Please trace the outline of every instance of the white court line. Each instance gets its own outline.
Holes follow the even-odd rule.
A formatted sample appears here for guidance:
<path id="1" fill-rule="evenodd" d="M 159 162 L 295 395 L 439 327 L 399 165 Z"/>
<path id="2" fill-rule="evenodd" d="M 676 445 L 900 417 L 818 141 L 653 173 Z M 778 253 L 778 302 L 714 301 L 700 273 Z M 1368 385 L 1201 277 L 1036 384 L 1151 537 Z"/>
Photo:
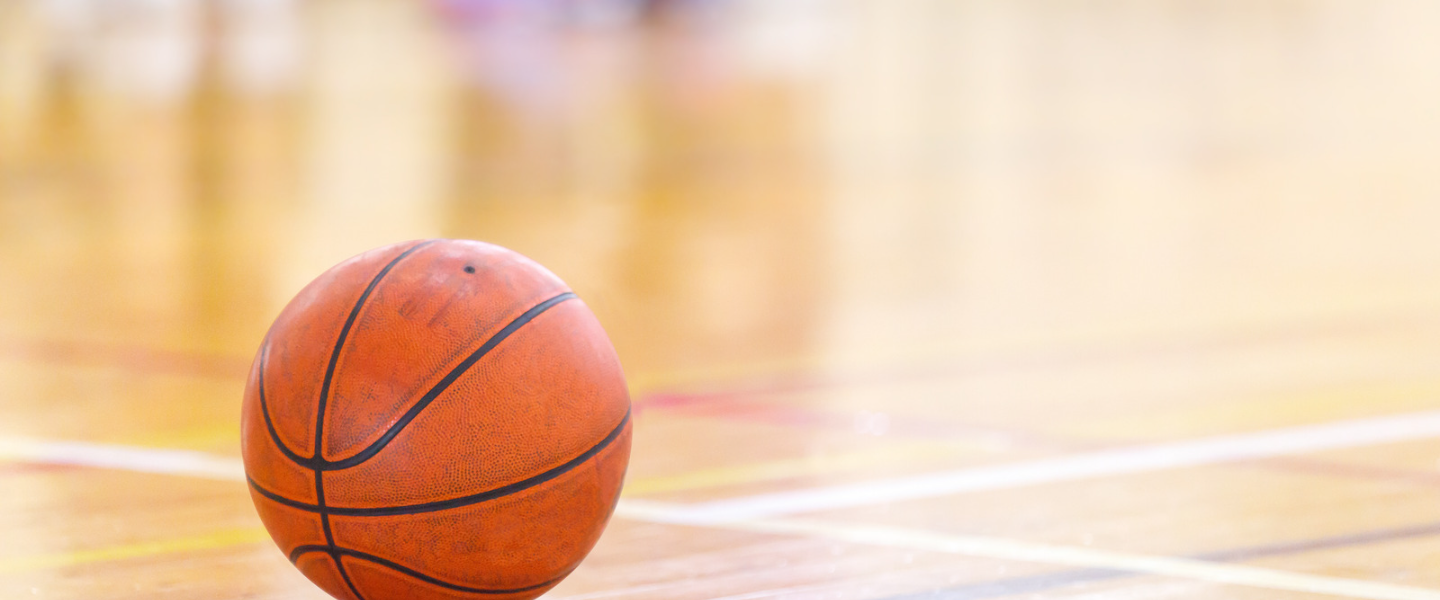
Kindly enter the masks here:
<path id="1" fill-rule="evenodd" d="M 240 460 L 193 451 L 62 441 L 53 441 L 14 437 L 0 437 L 0 460 L 20 461 L 44 464 L 91 467 L 187 476 L 212 479 L 245 481 L 244 466 Z"/>
<path id="2" fill-rule="evenodd" d="M 636 499 L 623 500 L 648 515 L 647 520 L 686 525 L 701 525 L 985 491 L 1255 459 L 1294 454 L 1440 437 L 1440 411 L 1427 411 L 1148 445 L 1134 446 L 1028 461 L 956 470 L 688 504 L 665 503 Z M 244 480 L 242 461 L 198 452 L 0 436 L 0 459 L 183 475 L 225 480 Z"/>
<path id="3" fill-rule="evenodd" d="M 964 555 L 976 557 L 1076 567 L 1115 570 L 1221 584 L 1373 600 L 1440 600 L 1440 591 L 1351 579 L 1312 575 L 1249 566 L 1108 551 L 1090 548 L 1044 544 L 992 537 L 946 534 L 892 527 L 788 518 L 733 522 L 717 525 L 722 528 L 772 534 L 801 535 L 861 544 Z M 645 519 L 645 511 L 629 507 L 624 517 Z"/>
<path id="4" fill-rule="evenodd" d="M 888 503 L 964 493 L 986 491 L 1197 466 L 1286 455 L 1440 437 L 1440 411 L 1428 411 L 1156 444 L 1134 446 L 991 466 L 985 466 L 742 497 L 682 505 L 630 500 L 655 518 L 676 524 L 703 525 Z"/>
<path id="5" fill-rule="evenodd" d="M 1101 451 L 1025 462 L 686 505 L 631 499 L 622 500 L 614 513 L 618 517 L 650 522 L 715 527 L 760 533 L 813 536 L 856 543 L 1087 568 L 1099 568 L 1209 582 L 1373 600 L 1440 600 L 1440 591 L 1348 579 L 1309 575 L 1247 566 L 1033 543 L 999 538 L 947 534 L 880 526 L 797 519 L 756 518 L 776 515 L 1073 480 L 1359 446 L 1440 437 L 1440 410 Z M 138 471 L 226 480 L 244 480 L 242 461 L 196 452 L 0 436 L 0 459 Z"/>

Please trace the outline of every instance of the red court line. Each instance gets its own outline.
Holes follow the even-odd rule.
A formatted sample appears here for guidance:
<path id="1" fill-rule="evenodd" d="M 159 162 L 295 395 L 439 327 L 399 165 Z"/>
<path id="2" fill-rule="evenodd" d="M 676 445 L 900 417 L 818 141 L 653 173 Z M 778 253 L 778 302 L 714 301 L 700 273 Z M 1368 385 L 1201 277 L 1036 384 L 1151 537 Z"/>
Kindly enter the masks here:
<path id="1" fill-rule="evenodd" d="M 1063 438 L 1030 431 L 969 425 L 941 419 L 923 418 L 891 413 L 846 413 L 803 407 L 764 404 L 756 402 L 736 402 L 711 405 L 697 405 L 676 409 L 674 414 L 773 425 L 855 433 L 860 435 L 895 436 L 914 439 L 961 440 L 988 442 L 1003 446 L 1015 446 L 1038 450 L 1061 451 L 1085 450 L 1112 445 Z M 884 418 L 883 430 L 867 430 L 861 420 L 867 418 Z"/>
<path id="2" fill-rule="evenodd" d="M 1256 466 L 1293 472 L 1310 473 L 1348 479 L 1365 479 L 1390 482 L 1402 482 L 1425 485 L 1440 486 L 1440 473 L 1389 468 L 1366 465 L 1346 464 L 1297 456 L 1292 457 L 1277 457 L 1253 462 Z"/>
<path id="3" fill-rule="evenodd" d="M 960 377 L 969 375 L 1076 366 L 1091 362 L 1170 357 L 1269 343 L 1368 333 L 1400 328 L 1411 331 L 1418 325 L 1437 323 L 1426 313 L 1400 317 L 1338 320 L 1318 323 L 1299 323 L 1235 333 L 1204 334 L 1181 339 L 1165 338 L 1111 346 L 1097 345 L 993 356 L 928 367 L 877 371 L 842 376 L 796 373 L 746 382 L 724 390 L 696 392 L 664 391 L 641 395 L 634 402 L 637 412 L 745 399 L 763 395 L 819 391 Z M 227 354 L 165 350 L 141 346 L 73 340 L 0 338 L 0 357 L 67 366 L 108 367 L 143 373 L 184 375 L 223 379 L 243 379 L 247 374 L 251 359 Z"/>
<path id="4" fill-rule="evenodd" d="M 26 340 L 10 338 L 0 340 L 0 357 L 39 363 L 73 367 L 103 367 L 148 374 L 182 375 L 218 379 L 244 379 L 248 372 L 251 360 L 235 356 L 212 353 L 173 351 L 136 346 L 66 340 Z"/>
<path id="5" fill-rule="evenodd" d="M 78 466 L 42 463 L 17 462 L 15 463 L 0 463 L 0 477 L 38 473 L 60 472 L 76 470 L 82 468 Z"/>

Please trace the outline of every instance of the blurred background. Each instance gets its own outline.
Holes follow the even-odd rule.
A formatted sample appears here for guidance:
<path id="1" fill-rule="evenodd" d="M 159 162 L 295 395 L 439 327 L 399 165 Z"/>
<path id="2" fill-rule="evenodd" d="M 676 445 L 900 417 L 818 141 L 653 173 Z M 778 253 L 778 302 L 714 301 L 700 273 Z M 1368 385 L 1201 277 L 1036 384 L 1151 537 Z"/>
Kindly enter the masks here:
<path id="1" fill-rule="evenodd" d="M 508 246 L 549 266 L 592 306 L 616 343 L 641 408 L 747 392 L 805 412 L 747 412 L 773 429 L 706 429 L 641 413 L 632 477 L 680 474 L 696 461 L 817 456 L 907 432 L 979 440 L 989 457 L 1016 448 L 1016 428 L 1085 441 L 1136 441 L 1432 407 L 1440 376 L 1440 4 L 1418 0 L 1012 0 L 0 0 L 0 433 L 196 449 L 235 456 L 240 393 L 250 358 L 272 318 L 303 284 L 336 262 L 374 246 L 424 237 L 474 238 Z M 924 452 L 816 473 L 759 478 L 767 485 L 902 470 L 969 458 Z M 776 434 L 794 426 L 836 430 L 847 436 Z M 39 482 L 25 493 L 64 494 Z"/>
<path id="2" fill-rule="evenodd" d="M 1433 372 L 1440 267 L 1440 110 L 1440 9 L 1427 2 L 1116 2 L 935 0 L 3 0 L 0 20 L 0 352 L 17 374 L 6 397 L 36 397 L 30 386 L 95 386 L 89 394 L 57 394 L 99 416 L 132 380 L 36 371 L 36 365 L 217 373 L 237 380 L 274 313 L 308 280 L 346 256 L 399 240 L 439 236 L 488 240 L 546 263 L 586 298 L 610 330 L 637 390 L 955 374 L 944 401 L 977 408 L 1013 400 L 1028 363 L 1129 354 L 1169 361 L 1140 378 L 1087 367 L 1051 402 L 1093 410 L 1105 398 L 1147 396 L 1161 407 L 1240 377 L 1248 385 L 1410 381 Z M 1357 334 L 1417 336 L 1362 360 L 1330 347 L 1218 360 L 1205 350 Z M 7 406 L 5 429 L 83 428 L 53 434 L 107 435 L 106 419 L 56 418 L 54 407 Z M 191 405 L 196 423 L 234 412 L 235 380 L 214 401 Z M 884 397 L 853 400 L 862 411 L 883 411 Z"/>
<path id="3" fill-rule="evenodd" d="M 440 236 L 488 240 L 531 255 L 570 282 L 601 313 L 637 386 L 769 374 L 849 372 L 1045 351 L 1079 352 L 1179 334 L 1184 345 L 1298 329 L 1310 332 L 1420 318 L 1440 300 L 1439 182 L 1433 168 L 1440 155 L 1440 10 L 1425 1 L 1119 2 L 924 0 L 2 0 L 0 14 L 0 341 L 10 356 L 57 360 L 140 360 L 132 347 L 218 359 L 228 368 L 246 361 L 272 316 L 305 281 L 346 256 L 397 240 Z"/>

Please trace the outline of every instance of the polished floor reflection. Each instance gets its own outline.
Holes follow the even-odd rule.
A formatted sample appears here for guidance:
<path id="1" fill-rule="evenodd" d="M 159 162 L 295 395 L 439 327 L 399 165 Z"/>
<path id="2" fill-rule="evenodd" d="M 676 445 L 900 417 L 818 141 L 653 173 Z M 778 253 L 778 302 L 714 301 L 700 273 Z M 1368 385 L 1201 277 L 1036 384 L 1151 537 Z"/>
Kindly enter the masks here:
<path id="1" fill-rule="evenodd" d="M 872 0 L 0 0 L 0 598 L 322 598 L 265 539 L 242 484 L 225 475 L 238 454 L 238 405 L 251 354 L 279 308 L 320 270 L 370 247 L 427 236 L 481 239 L 519 250 L 560 274 L 598 314 L 622 355 L 637 407 L 635 448 L 623 507 L 589 562 L 548 596 L 559 599 L 850 598 L 1439 598 L 1440 470 L 1440 237 L 1440 111 L 1440 8 L 1418 2 L 1124 2 Z M 136 472 L 154 455 L 200 461 L 168 474 Z"/>

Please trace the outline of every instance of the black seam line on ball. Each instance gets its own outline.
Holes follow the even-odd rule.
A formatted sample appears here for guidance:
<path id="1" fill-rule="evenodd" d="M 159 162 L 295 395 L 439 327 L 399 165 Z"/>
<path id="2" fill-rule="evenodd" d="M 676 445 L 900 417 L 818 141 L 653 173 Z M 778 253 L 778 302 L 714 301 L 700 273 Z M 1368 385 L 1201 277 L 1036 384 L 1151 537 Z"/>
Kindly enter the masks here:
<path id="1" fill-rule="evenodd" d="M 495 334 L 479 348 L 453 369 L 418 401 L 377 440 L 360 452 L 350 457 L 338 461 L 317 460 L 313 467 L 322 470 L 340 470 L 350 468 L 365 462 L 377 454 L 387 445 L 427 407 L 477 362 L 517 330 L 550 308 L 562 302 L 576 298 L 574 292 L 565 292 L 549 299 L 533 307 L 515 319 L 500 331 Z"/>
<path id="2" fill-rule="evenodd" d="M 330 556 L 333 561 L 343 580 L 347 585 L 357 600 L 365 600 L 363 596 L 351 579 L 340 558 L 341 554 L 340 549 L 331 546 L 330 552 Z"/>
<path id="3" fill-rule="evenodd" d="M 447 582 L 386 559 L 373 555 L 355 550 L 318 545 L 308 545 L 295 548 L 290 555 L 290 561 L 295 564 L 301 555 L 314 552 L 323 552 L 331 555 L 344 574 L 339 557 L 344 556 L 377 564 L 428 583 L 457 591 L 480 594 L 506 594 L 530 591 L 552 585 L 564 578 L 564 575 L 548 581 L 525 587 L 509 589 L 494 589 L 476 588 Z"/>
<path id="4" fill-rule="evenodd" d="M 269 434 L 281 453 L 293 463 L 315 470 L 318 466 L 316 458 L 304 457 L 287 446 L 280 437 L 268 409 L 268 401 L 265 391 L 265 377 L 267 370 L 270 339 L 268 335 L 262 344 L 260 366 L 257 382 L 262 412 Z M 390 262 L 371 283 L 360 299 L 360 303 L 364 302 L 379 280 L 401 259 L 422 247 L 435 242 L 431 240 L 417 244 Z M 317 408 L 317 429 L 323 426 L 325 400 L 338 352 L 332 353 L 330 366 L 322 386 L 322 397 Z M 343 330 L 337 350 L 344 340 L 361 305 L 357 304 Z M 317 441 L 314 454 L 319 457 L 319 433 L 317 430 Z"/>
<path id="5" fill-rule="evenodd" d="M 367 517 L 426 513 L 471 505 L 516 493 L 554 479 L 576 468 L 596 455 L 614 442 L 624 430 L 632 416 L 628 410 L 621 422 L 603 439 L 580 455 L 561 465 L 526 479 L 487 491 L 446 500 L 403 506 L 359 508 L 328 506 L 322 507 L 285 497 L 265 489 L 252 479 L 247 477 L 250 486 L 259 494 L 278 503 L 294 508 L 311 512 L 323 512 L 328 515 Z"/>
<path id="6" fill-rule="evenodd" d="M 372 279 L 348 315 L 332 351 L 319 395 L 316 411 L 315 435 L 312 461 L 323 461 L 323 437 L 327 403 L 334 374 L 340 354 L 352 328 L 366 302 L 379 284 L 394 267 L 404 259 L 422 248 L 435 242 L 431 240 L 415 244 L 395 257 L 378 273 Z M 337 570 L 357 600 L 364 600 L 347 573 L 336 552 L 336 545 L 326 507 L 323 479 L 324 470 L 314 466 L 317 507 L 322 524 L 323 532 Z"/>
<path id="7" fill-rule="evenodd" d="M 283 455 L 292 462 L 303 465 L 309 460 L 295 452 L 284 443 L 279 436 L 268 410 L 268 405 L 265 390 L 265 374 L 268 361 L 269 345 L 268 335 L 262 346 L 260 360 L 259 372 L 257 376 L 258 393 L 263 417 L 272 440 Z"/>
<path id="8" fill-rule="evenodd" d="M 247 481 L 251 488 L 261 495 L 271 500 L 289 507 L 295 508 L 309 512 L 319 512 L 320 509 L 318 505 L 291 499 L 280 495 L 266 489 L 259 485 L 254 479 L 247 476 Z"/>
<path id="9" fill-rule="evenodd" d="M 315 482 L 317 502 L 316 509 L 321 519 L 323 532 L 328 544 L 333 547 L 335 544 L 331 528 L 325 500 L 323 481 L 323 471 L 316 470 L 315 473 Z"/>
<path id="10" fill-rule="evenodd" d="M 323 463 L 322 449 L 325 414 L 331 387 L 338 360 L 352 328 L 368 299 L 379 284 L 397 264 L 407 257 L 438 240 L 428 240 L 416 244 L 392 259 L 370 282 L 351 310 L 339 334 L 331 355 L 323 378 L 317 406 L 317 420 L 315 428 L 315 444 L 313 460 Z"/>

